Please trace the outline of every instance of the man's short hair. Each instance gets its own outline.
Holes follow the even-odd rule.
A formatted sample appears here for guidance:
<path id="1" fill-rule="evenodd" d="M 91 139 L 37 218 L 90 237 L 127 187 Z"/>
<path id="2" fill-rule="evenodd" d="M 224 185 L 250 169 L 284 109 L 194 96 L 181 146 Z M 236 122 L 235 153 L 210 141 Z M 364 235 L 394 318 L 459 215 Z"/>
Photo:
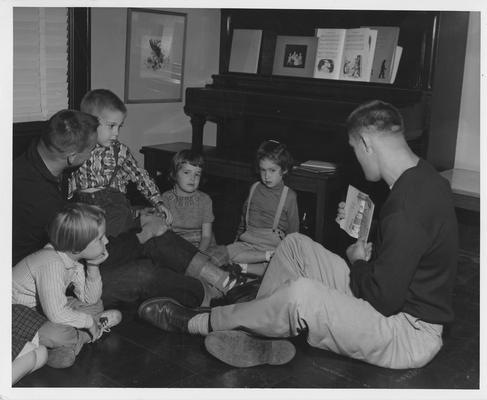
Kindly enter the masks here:
<path id="1" fill-rule="evenodd" d="M 52 116 L 47 123 L 47 128 L 41 136 L 41 140 L 48 149 L 56 151 L 60 153 L 73 152 L 82 152 L 93 142 L 93 138 L 97 136 L 97 130 L 99 123 L 97 119 L 91 115 L 75 110 L 61 110 Z"/>
<path id="2" fill-rule="evenodd" d="M 82 203 L 70 203 L 55 215 L 55 216 L 48 226 L 48 234 L 50 242 L 56 251 L 68 251 L 74 253 L 78 253 L 84 250 L 92 240 L 98 237 L 100 227 L 105 221 L 105 212 L 99 207 Z"/>
<path id="3" fill-rule="evenodd" d="M 115 94 L 111 91 L 107 89 L 95 89 L 86 93 L 81 101 L 80 110 L 89 114 L 96 115 L 98 116 L 102 111 L 106 109 L 114 111 L 119 111 L 124 114 L 126 114 L 127 110 L 125 105 L 121 99 Z"/>
<path id="4" fill-rule="evenodd" d="M 388 103 L 379 100 L 375 100 L 363 104 L 356 108 L 349 116 L 346 121 L 347 131 L 350 136 L 358 135 L 361 131 L 371 129 L 380 132 L 396 134 L 403 134 L 404 130 L 404 122 L 402 116 L 396 107 Z"/>

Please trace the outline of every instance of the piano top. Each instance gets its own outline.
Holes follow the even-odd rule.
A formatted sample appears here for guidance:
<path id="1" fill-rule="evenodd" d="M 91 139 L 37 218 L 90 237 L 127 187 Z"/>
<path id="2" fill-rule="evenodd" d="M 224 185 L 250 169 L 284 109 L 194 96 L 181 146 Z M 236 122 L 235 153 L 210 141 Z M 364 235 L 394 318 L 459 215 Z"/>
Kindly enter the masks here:
<path id="1" fill-rule="evenodd" d="M 252 74 L 228 73 L 213 76 L 213 83 L 199 88 L 187 88 L 184 110 L 187 115 L 202 115 L 208 120 L 217 122 L 225 118 L 266 119 L 271 118 L 282 123 L 297 122 L 321 128 L 344 130 L 346 118 L 356 107 L 366 101 L 377 99 L 390 102 L 396 106 L 406 115 L 406 119 L 410 116 L 418 121 L 410 124 L 411 128 L 407 135 L 408 139 L 421 136 L 421 129 L 416 129 L 418 122 L 423 118 L 421 106 L 417 107 L 423 100 L 423 92 L 416 90 L 395 88 L 390 85 L 349 82 L 307 78 L 292 78 L 277 76 L 264 76 Z"/>

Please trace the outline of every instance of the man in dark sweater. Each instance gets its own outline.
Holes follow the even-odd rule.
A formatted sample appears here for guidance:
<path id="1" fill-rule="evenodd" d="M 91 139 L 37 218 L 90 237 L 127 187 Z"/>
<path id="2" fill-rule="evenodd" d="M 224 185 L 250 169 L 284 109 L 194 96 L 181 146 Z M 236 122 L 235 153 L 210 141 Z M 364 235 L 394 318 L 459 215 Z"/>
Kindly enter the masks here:
<path id="1" fill-rule="evenodd" d="M 453 312 L 451 302 L 457 262 L 458 240 L 457 226 L 450 186 L 432 167 L 413 153 L 405 141 L 403 120 L 397 109 L 387 103 L 373 101 L 357 108 L 347 119 L 349 141 L 368 181 L 384 180 L 392 190 L 380 212 L 375 257 L 371 258 L 372 244 L 359 240 L 346 250 L 348 262 L 299 233 L 287 236 L 278 248 L 268 267 L 256 299 L 250 302 L 213 308 L 210 313 L 195 313 L 168 299 L 147 300 L 138 310 L 141 317 L 165 330 L 180 330 L 207 335 L 205 342 L 207 350 L 221 360 L 235 366 L 251 366 L 265 363 L 281 364 L 291 360 L 295 352 L 292 344 L 284 340 L 270 340 L 263 337 L 275 338 L 295 336 L 305 330 L 310 345 L 388 368 L 412 368 L 425 366 L 441 349 L 443 325 L 453 320 Z M 344 217 L 343 206 L 341 202 L 337 220 Z"/>
<path id="2" fill-rule="evenodd" d="M 96 143 L 98 122 L 93 116 L 75 110 L 62 110 L 54 115 L 49 121 L 46 131 L 30 146 L 28 150 L 14 161 L 13 168 L 13 265 L 26 256 L 42 248 L 48 241 L 46 227 L 55 214 L 63 208 L 67 201 L 67 183 L 66 176 L 72 168 L 81 165 L 89 156 Z M 167 229 L 161 218 L 150 214 L 141 216 L 140 228 L 125 232 L 115 238 L 109 238 L 108 251 L 110 256 L 101 266 L 100 270 L 103 281 L 103 293 L 102 297 L 105 307 L 117 306 L 121 303 L 137 303 L 153 296 L 170 296 L 176 298 L 183 304 L 193 307 L 200 306 L 205 296 L 205 289 L 199 280 L 184 275 L 187 265 L 204 263 L 205 259 L 194 246 Z"/>

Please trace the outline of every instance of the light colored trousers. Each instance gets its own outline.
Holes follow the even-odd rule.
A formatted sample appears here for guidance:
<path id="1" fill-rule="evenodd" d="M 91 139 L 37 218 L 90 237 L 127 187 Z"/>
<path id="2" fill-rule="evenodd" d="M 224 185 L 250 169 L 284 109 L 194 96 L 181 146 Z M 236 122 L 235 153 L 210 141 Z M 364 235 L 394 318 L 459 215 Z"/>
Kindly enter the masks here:
<path id="1" fill-rule="evenodd" d="M 373 308 L 367 301 L 354 297 L 349 286 L 349 268 L 342 258 L 326 249 L 306 236 L 296 233 L 287 236 L 276 251 L 268 267 L 255 301 L 213 308 L 211 314 L 211 324 L 214 331 L 221 330 L 242 329 L 265 337 L 294 337 L 307 328 L 307 341 L 312 346 L 344 355 L 376 365 L 391 368 L 414 368 L 424 366 L 437 354 L 442 345 L 442 325 L 427 323 L 405 313 L 401 313 L 386 317 Z"/>

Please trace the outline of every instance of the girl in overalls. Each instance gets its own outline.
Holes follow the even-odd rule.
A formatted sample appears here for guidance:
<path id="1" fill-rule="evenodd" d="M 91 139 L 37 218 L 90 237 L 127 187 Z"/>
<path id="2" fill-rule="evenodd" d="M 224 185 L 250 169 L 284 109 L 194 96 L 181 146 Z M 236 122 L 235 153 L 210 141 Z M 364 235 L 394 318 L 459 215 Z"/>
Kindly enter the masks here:
<path id="1" fill-rule="evenodd" d="M 292 169 L 293 159 L 285 145 L 273 140 L 262 142 L 257 151 L 256 162 L 261 181 L 253 184 L 250 189 L 249 195 L 243 207 L 243 214 L 235 242 L 227 246 L 231 262 L 239 264 L 244 274 L 263 275 L 269 261 L 280 242 L 287 234 L 299 231 L 299 219 L 296 193 L 284 184 L 283 177 Z"/>

